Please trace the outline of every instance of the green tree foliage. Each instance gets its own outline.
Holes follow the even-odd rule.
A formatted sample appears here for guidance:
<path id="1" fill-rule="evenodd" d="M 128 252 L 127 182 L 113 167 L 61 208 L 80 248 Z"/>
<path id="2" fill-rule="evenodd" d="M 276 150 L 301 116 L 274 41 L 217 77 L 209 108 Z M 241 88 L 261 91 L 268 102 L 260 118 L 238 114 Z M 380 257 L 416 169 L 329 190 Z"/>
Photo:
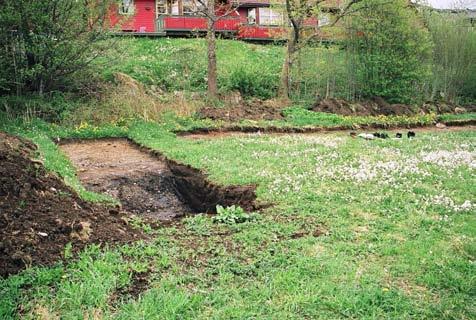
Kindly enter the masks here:
<path id="1" fill-rule="evenodd" d="M 411 103 L 423 99 L 424 85 L 431 74 L 431 65 L 430 61 L 432 49 L 429 33 L 420 20 L 416 11 L 406 0 L 368 0 L 361 3 L 359 8 L 351 18 L 350 23 L 348 43 L 350 50 L 355 54 L 354 67 L 357 96 L 367 97 L 380 96 L 391 102 Z"/>
<path id="2" fill-rule="evenodd" d="M 434 45 L 433 78 L 430 83 L 431 93 L 430 99 L 441 99 L 456 102 L 467 102 L 476 100 L 476 28 L 471 23 L 465 11 L 457 13 L 447 12 L 438 12 L 434 10 L 427 10 L 424 14 Z"/>
<path id="3" fill-rule="evenodd" d="M 33 1 L 19 0 L 5 0 L 0 2 L 0 92 L 8 94 L 43 93 L 72 87 L 74 78 L 88 67 L 91 61 L 101 52 L 101 48 L 96 44 L 103 38 L 104 31 L 107 27 L 107 19 L 110 1 L 81 0 L 37 0 Z"/>

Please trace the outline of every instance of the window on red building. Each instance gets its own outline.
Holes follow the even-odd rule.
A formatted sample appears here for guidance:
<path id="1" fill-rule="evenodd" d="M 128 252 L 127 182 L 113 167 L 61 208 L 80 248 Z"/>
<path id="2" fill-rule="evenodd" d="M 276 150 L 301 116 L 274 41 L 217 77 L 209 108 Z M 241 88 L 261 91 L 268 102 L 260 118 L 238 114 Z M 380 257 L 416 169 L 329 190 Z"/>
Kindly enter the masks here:
<path id="1" fill-rule="evenodd" d="M 134 1 L 132 0 L 122 0 L 119 6 L 119 13 L 122 14 L 133 14 L 134 12 Z"/>
<path id="2" fill-rule="evenodd" d="M 261 7 L 260 9 L 259 7 L 259 23 L 260 25 L 264 25 L 273 26 L 282 25 L 284 21 L 283 15 L 282 13 L 277 11 L 270 8 Z"/>

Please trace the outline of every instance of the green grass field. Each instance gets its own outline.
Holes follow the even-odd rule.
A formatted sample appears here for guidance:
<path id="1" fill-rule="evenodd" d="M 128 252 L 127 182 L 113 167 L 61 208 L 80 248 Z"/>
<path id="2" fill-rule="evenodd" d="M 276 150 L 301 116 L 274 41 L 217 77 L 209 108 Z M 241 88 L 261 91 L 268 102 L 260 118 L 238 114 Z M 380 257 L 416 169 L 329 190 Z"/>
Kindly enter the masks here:
<path id="1" fill-rule="evenodd" d="M 0 281 L 0 318 L 53 319 L 334 319 L 346 318 L 369 319 L 471 319 L 476 317 L 476 213 L 475 193 L 476 132 L 471 130 L 450 132 L 418 133 L 416 139 L 366 141 L 352 138 L 343 133 L 312 135 L 246 135 L 194 140 L 176 137 L 167 127 L 151 123 L 137 122 L 128 128 L 112 127 L 71 130 L 36 122 L 29 125 L 2 126 L 4 130 L 27 136 L 38 143 L 47 167 L 63 176 L 69 184 L 81 191 L 70 162 L 50 142 L 49 137 L 66 136 L 90 137 L 127 136 L 142 145 L 159 150 L 169 157 L 208 171 L 212 180 L 224 184 L 258 184 L 258 201 L 274 204 L 252 221 L 239 224 L 215 223 L 211 217 L 199 215 L 184 219 L 175 226 L 153 229 L 150 241 L 114 248 L 89 247 L 77 259 L 69 257 L 66 263 L 49 268 L 34 268 Z M 130 287 L 134 274 L 147 274 L 150 283 L 139 297 L 118 294 Z M 90 199 L 99 201 L 98 195 L 91 194 Z"/>
<path id="2" fill-rule="evenodd" d="M 97 61 L 98 69 L 102 70 L 106 79 L 112 79 L 115 72 L 122 72 L 147 85 L 157 86 L 166 91 L 206 92 L 207 75 L 206 70 L 207 60 L 205 39 L 169 39 L 165 38 L 149 39 L 142 39 L 121 39 L 115 40 L 113 45 L 115 49 L 110 55 Z M 285 46 L 272 44 L 262 45 L 252 44 L 239 41 L 221 39 L 217 41 L 217 51 L 218 83 L 220 91 L 225 92 L 230 90 L 241 91 L 243 96 L 248 97 L 272 98 L 277 94 L 284 57 Z M 327 89 L 339 96 L 345 97 L 348 90 L 345 86 L 348 76 L 347 66 L 345 60 L 345 51 L 335 47 L 327 48 L 323 47 L 304 48 L 301 53 L 303 60 L 293 75 L 296 99 L 314 99 L 317 93 L 324 97 Z"/>

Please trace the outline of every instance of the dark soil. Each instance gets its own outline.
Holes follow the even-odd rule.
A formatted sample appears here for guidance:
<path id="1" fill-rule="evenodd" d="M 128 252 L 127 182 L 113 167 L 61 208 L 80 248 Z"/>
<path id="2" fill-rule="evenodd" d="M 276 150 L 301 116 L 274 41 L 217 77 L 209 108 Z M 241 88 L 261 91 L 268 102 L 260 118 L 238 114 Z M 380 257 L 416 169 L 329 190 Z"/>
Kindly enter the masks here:
<path id="1" fill-rule="evenodd" d="M 468 106 L 462 107 L 457 105 L 444 103 L 427 103 L 418 108 L 403 104 L 390 104 L 380 97 L 372 98 L 374 99 L 358 102 L 351 102 L 344 100 L 335 98 L 320 100 L 316 102 L 312 108 L 313 111 L 337 114 L 347 116 L 357 116 L 398 115 L 414 115 L 418 113 L 428 113 L 433 112 L 438 114 L 449 113 L 457 113 L 472 112 L 476 110 L 476 106 Z"/>
<path id="2" fill-rule="evenodd" d="M 65 185 L 62 179 L 47 172 L 40 161 L 34 160 L 36 153 L 36 146 L 27 140 L 0 133 L 0 277 L 15 273 L 31 265 L 49 265 L 61 259 L 66 243 L 72 243 L 75 253 L 89 243 L 98 243 L 129 242 L 143 237 L 140 231 L 134 230 L 128 225 L 124 213 L 119 210 L 106 208 L 83 201 L 73 190 Z"/>
<path id="3" fill-rule="evenodd" d="M 62 150 L 67 154 L 78 169 L 79 178 L 87 188 L 94 191 L 106 193 L 120 200 L 124 209 L 139 215 L 165 220 L 169 220 L 183 216 L 190 213 L 215 213 L 217 203 L 224 206 L 239 205 L 247 211 L 256 209 L 255 201 L 256 197 L 255 192 L 256 186 L 219 186 L 209 181 L 204 173 L 196 169 L 165 158 L 157 153 L 140 147 L 125 139 L 105 139 L 90 141 L 77 141 L 68 143 L 61 146 Z"/>
<path id="4" fill-rule="evenodd" d="M 225 136 L 257 133 L 260 134 L 302 134 L 325 133 L 347 131 L 360 131 L 380 129 L 387 130 L 403 130 L 407 129 L 428 131 L 455 130 L 473 130 L 476 125 L 476 119 L 469 119 L 467 120 L 460 120 L 442 121 L 441 123 L 448 127 L 443 129 L 435 128 L 434 124 L 428 125 L 410 125 L 404 126 L 380 124 L 375 124 L 352 126 L 315 127 L 286 127 L 268 126 L 264 127 L 260 126 L 227 126 L 215 128 L 198 128 L 187 131 L 177 131 L 176 135 L 192 139 L 199 139 L 204 137 L 211 138 L 216 138 Z"/>
<path id="5" fill-rule="evenodd" d="M 135 214 L 161 220 L 168 220 L 179 217 L 191 212 L 190 208 L 182 202 L 176 194 L 172 176 L 166 163 L 144 152 L 127 140 L 123 139 L 102 139 L 104 140 L 76 141 L 61 145 L 61 149 L 65 152 L 77 168 L 78 176 L 84 186 L 89 190 L 107 194 L 121 201 L 123 209 Z"/>
<path id="6" fill-rule="evenodd" d="M 255 203 L 256 197 L 255 191 L 257 187 L 253 185 L 241 186 L 230 186 L 226 187 L 220 186 L 209 181 L 205 174 L 192 167 L 175 162 L 171 160 L 166 160 L 174 177 L 174 182 L 176 190 L 190 207 L 195 212 L 200 212 L 215 213 L 217 204 L 224 206 L 238 205 L 247 211 L 252 211 L 259 208 Z"/>
<path id="7" fill-rule="evenodd" d="M 233 95 L 224 101 L 226 107 L 206 107 L 201 109 L 198 113 L 198 118 L 208 118 L 214 120 L 235 121 L 239 121 L 244 119 L 253 120 L 270 120 L 283 119 L 282 110 L 289 105 L 286 101 L 274 100 L 267 100 L 253 99 L 245 102 L 239 95 Z"/>

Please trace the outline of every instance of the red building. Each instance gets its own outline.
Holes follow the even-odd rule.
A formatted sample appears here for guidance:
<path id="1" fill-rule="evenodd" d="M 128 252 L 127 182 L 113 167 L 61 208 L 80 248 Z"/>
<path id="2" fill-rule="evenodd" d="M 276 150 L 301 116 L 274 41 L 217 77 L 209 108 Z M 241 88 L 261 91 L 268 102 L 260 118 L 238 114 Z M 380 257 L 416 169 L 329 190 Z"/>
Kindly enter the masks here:
<path id="1" fill-rule="evenodd" d="M 128 32 L 140 35 L 158 35 L 163 36 L 192 34 L 205 32 L 207 28 L 207 18 L 199 12 L 204 8 L 195 0 L 124 0 L 111 11 L 111 23 L 123 32 Z M 239 0 L 231 13 L 217 21 L 215 28 L 216 32 L 232 37 L 249 40 L 271 40 L 282 37 L 285 31 L 284 17 L 282 13 L 271 8 L 269 0 Z M 308 24 L 317 26 L 317 19 L 309 19 Z M 217 11 L 217 16 L 221 15 Z"/>

